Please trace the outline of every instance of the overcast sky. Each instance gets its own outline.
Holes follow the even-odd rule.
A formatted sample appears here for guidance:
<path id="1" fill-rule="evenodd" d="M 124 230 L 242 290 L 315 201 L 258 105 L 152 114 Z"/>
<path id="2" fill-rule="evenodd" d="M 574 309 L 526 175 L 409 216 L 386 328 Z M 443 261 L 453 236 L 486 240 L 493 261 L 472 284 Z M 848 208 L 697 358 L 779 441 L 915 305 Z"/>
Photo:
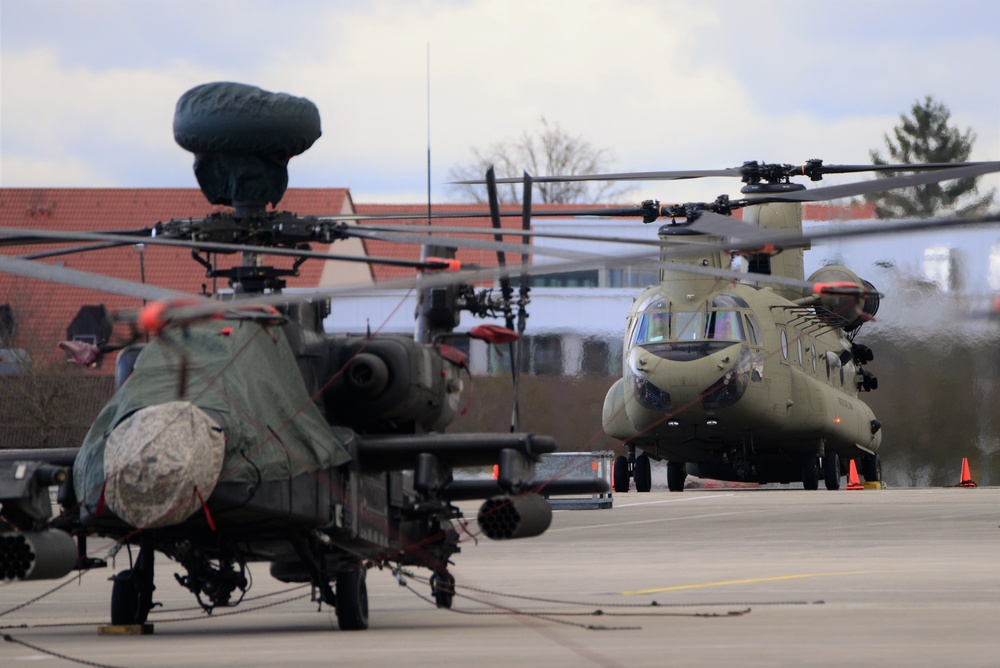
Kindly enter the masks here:
<path id="1" fill-rule="evenodd" d="M 324 134 L 311 150 L 290 163 L 290 186 L 350 188 L 357 202 L 420 202 L 426 199 L 428 124 L 428 46 L 433 194 L 436 201 L 449 201 L 448 169 L 471 158 L 471 147 L 485 147 L 535 127 L 542 116 L 598 146 L 612 149 L 614 171 L 724 168 L 750 160 L 797 163 L 816 157 L 831 163 L 869 163 L 869 149 L 883 148 L 883 136 L 918 99 L 930 94 L 949 107 L 955 125 L 976 132 L 974 160 L 1000 160 L 1000 3 L 995 0 L 728 0 L 440 0 L 430 1 L 238 0 L 0 0 L 0 183 L 4 186 L 193 187 L 192 157 L 174 143 L 171 130 L 174 104 L 187 89 L 207 81 L 237 81 L 309 98 L 320 108 Z M 731 181 L 643 184 L 632 196 L 691 202 L 739 190 Z M 1000 185 L 996 176 L 981 185 Z"/>

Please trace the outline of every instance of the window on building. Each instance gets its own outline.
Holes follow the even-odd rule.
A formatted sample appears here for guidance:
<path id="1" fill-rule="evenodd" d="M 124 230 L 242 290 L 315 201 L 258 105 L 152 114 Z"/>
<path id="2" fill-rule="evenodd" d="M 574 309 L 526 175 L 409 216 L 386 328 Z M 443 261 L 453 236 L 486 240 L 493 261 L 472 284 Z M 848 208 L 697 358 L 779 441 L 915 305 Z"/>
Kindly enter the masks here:
<path id="1" fill-rule="evenodd" d="M 533 276 L 530 280 L 533 287 L 599 287 L 599 273 L 597 269 L 585 271 L 567 272 L 557 274 Z"/>
<path id="2" fill-rule="evenodd" d="M 650 271 L 632 267 L 627 267 L 623 268 L 613 268 L 607 270 L 607 287 L 612 288 L 616 288 L 635 287 L 639 288 L 654 285 L 660 282 L 659 271 L 655 270 Z"/>
<path id="3" fill-rule="evenodd" d="M 2 304 L 0 307 L 0 348 L 11 348 L 16 334 L 16 325 L 13 310 L 10 304 Z"/>
<path id="4" fill-rule="evenodd" d="M 561 375 L 563 371 L 562 341 L 561 337 L 552 335 L 542 335 L 531 338 L 530 346 L 531 352 L 530 358 L 531 364 L 531 372 L 535 375 Z"/>
<path id="5" fill-rule="evenodd" d="M 612 347 L 613 343 L 607 339 L 587 338 L 582 341 L 581 374 L 602 377 L 613 375 L 616 369 L 620 368 L 621 361 L 620 356 L 621 347 Z"/>
<path id="6" fill-rule="evenodd" d="M 108 312 L 103 304 L 99 305 L 83 305 L 67 328 L 66 333 L 69 340 L 86 342 L 97 345 L 107 342 L 111 336 L 113 326 Z"/>
<path id="7" fill-rule="evenodd" d="M 561 337 L 556 335 L 544 335 L 540 336 L 526 336 L 521 339 L 521 358 L 519 366 L 522 373 L 534 375 L 563 375 L 565 366 L 564 362 Z M 509 374 L 511 369 L 511 357 L 508 345 L 489 346 L 488 361 L 488 372 L 492 375 Z"/>

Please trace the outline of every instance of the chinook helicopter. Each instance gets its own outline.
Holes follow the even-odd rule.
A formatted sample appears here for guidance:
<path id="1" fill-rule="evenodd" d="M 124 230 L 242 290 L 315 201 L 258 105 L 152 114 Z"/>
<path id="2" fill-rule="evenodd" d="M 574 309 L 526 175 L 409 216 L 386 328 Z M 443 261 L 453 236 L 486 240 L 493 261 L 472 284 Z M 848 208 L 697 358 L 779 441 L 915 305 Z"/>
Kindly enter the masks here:
<path id="1" fill-rule="evenodd" d="M 155 602 L 154 564 L 157 551 L 184 569 L 176 578 L 207 611 L 240 603 L 249 586 L 248 563 L 267 562 L 276 580 L 311 583 L 316 600 L 334 607 L 340 629 L 368 628 L 367 569 L 418 566 L 431 569 L 431 594 L 439 607 L 451 607 L 455 581 L 449 570 L 465 522 L 456 500 L 484 499 L 477 517 L 481 533 L 498 540 L 538 536 L 550 526 L 551 509 L 545 496 L 604 492 L 609 486 L 602 479 L 536 480 L 534 463 L 556 447 L 552 437 L 523 433 L 443 433 L 461 410 L 466 356 L 448 344 L 461 307 L 479 315 L 511 311 L 511 296 L 476 290 L 459 274 L 444 276 L 455 261 L 431 256 L 416 262 L 387 258 L 365 258 L 424 270 L 417 337 L 379 335 L 329 336 L 323 330 L 329 299 L 285 294 L 285 279 L 309 258 L 360 259 L 310 251 L 309 245 L 347 238 L 342 222 L 267 210 L 283 198 L 289 158 L 305 151 L 321 135 L 318 109 L 308 100 L 230 82 L 194 87 L 179 99 L 174 120 L 175 140 L 195 155 L 194 172 L 208 202 L 233 208 L 202 219 L 173 219 L 145 229 L 91 234 L 4 229 L 2 246 L 74 242 L 88 245 L 25 257 L 0 256 L 0 271 L 153 301 L 125 317 L 135 331 L 134 339 L 118 349 L 115 392 L 78 448 L 0 451 L 0 576 L 9 581 L 51 579 L 108 565 L 88 552 L 88 537 L 109 537 L 129 549 L 130 567 L 112 576 L 110 618 L 112 625 L 144 625 Z M 136 244 L 190 248 L 207 277 L 228 279 L 232 295 L 191 295 L 37 262 L 41 256 Z M 517 339 L 511 330 L 485 324 L 468 334 L 496 344 Z M 496 466 L 494 480 L 456 479 L 456 467 Z M 65 347 L 76 359 L 91 361 L 110 349 L 77 345 Z M 262 259 L 275 254 L 293 257 L 292 269 L 278 269 Z M 240 254 L 240 262 L 208 261 L 209 254 Z M 59 514 L 53 518 L 49 489 L 58 489 Z"/>
<path id="2" fill-rule="evenodd" d="M 640 493 L 651 490 L 651 459 L 667 461 L 668 490 L 683 491 L 687 474 L 719 480 L 762 483 L 801 482 L 805 489 L 817 490 L 821 476 L 827 489 L 837 490 L 850 460 L 859 459 L 865 481 L 881 483 L 881 422 L 858 395 L 878 388 L 877 377 L 865 367 L 875 358 L 870 348 L 854 340 L 860 330 L 878 311 L 880 295 L 872 284 L 844 266 L 825 266 L 804 279 L 803 254 L 810 241 L 802 235 L 802 202 L 824 200 L 1000 171 L 1000 163 L 897 165 L 825 165 L 818 159 L 800 165 L 747 163 L 736 169 L 571 176 L 534 177 L 535 182 L 574 180 L 664 180 L 738 175 L 745 184 L 740 201 L 723 195 L 714 202 L 665 205 L 649 200 L 639 207 L 605 210 L 604 216 L 640 215 L 646 224 L 665 216 L 672 221 L 659 227 L 661 280 L 635 297 L 627 317 L 623 348 L 623 374 L 608 391 L 601 414 L 605 433 L 625 443 L 627 454 L 616 458 L 613 468 L 614 491 L 629 492 L 631 479 Z M 824 174 L 863 171 L 918 171 L 922 174 L 809 190 L 789 179 L 805 175 L 818 182 Z M 745 271 L 733 272 L 732 261 L 743 258 Z M 742 207 L 742 222 L 727 216 Z M 914 221 L 896 226 L 901 231 L 914 226 Z M 947 221 L 926 221 L 927 228 Z"/>

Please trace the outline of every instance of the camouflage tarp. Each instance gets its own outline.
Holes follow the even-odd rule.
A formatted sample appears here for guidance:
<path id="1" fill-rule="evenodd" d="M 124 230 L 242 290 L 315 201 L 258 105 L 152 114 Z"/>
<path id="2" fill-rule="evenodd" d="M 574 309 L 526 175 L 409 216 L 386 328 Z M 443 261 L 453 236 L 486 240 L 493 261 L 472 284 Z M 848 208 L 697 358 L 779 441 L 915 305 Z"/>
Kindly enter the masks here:
<path id="1" fill-rule="evenodd" d="M 94 511 L 105 487 L 105 448 L 111 431 L 140 409 L 175 401 L 189 401 L 217 421 L 226 435 L 225 452 L 219 481 L 251 482 L 280 480 L 346 463 L 350 456 L 307 393 L 294 356 L 280 327 L 266 327 L 251 321 L 211 321 L 162 334 L 145 347 L 137 361 L 133 373 L 103 409 L 87 434 L 74 467 L 74 483 L 78 499 Z"/>

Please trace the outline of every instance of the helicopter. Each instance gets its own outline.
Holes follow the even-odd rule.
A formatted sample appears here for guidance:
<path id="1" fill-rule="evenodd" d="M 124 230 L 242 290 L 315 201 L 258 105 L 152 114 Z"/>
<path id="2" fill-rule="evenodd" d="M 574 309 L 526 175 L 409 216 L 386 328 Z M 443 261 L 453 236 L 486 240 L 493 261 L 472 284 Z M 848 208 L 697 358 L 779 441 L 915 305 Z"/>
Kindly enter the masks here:
<path id="1" fill-rule="evenodd" d="M 649 199 L 641 207 L 606 210 L 603 216 L 639 215 L 646 224 L 665 216 L 672 221 L 659 227 L 661 280 L 635 297 L 627 315 L 622 354 L 622 375 L 609 389 L 602 409 L 604 433 L 625 443 L 626 453 L 615 458 L 612 488 L 627 493 L 633 479 L 638 493 L 652 490 L 651 460 L 666 460 L 668 490 L 683 492 L 687 475 L 726 481 L 765 483 L 801 482 L 805 489 L 838 489 L 851 460 L 859 459 L 865 481 L 881 485 L 881 422 L 858 394 L 878 389 L 877 377 L 865 366 L 874 360 L 873 350 L 854 339 L 863 325 L 876 316 L 881 296 L 873 285 L 844 266 L 826 265 L 804 279 L 803 252 L 810 244 L 802 234 L 801 203 L 864 194 L 890 188 L 972 176 L 1000 170 L 998 163 L 943 163 L 887 166 L 825 165 L 818 159 L 801 165 L 744 163 L 742 167 L 722 170 L 533 177 L 535 182 L 571 180 L 664 180 L 725 176 L 742 177 L 744 199 L 732 200 L 723 194 L 715 202 L 665 205 Z M 817 182 L 826 173 L 911 170 L 925 173 L 811 190 L 789 180 L 794 176 L 807 176 Z M 734 259 L 743 262 L 744 272 L 732 271 Z M 742 222 L 728 217 L 742 207 Z"/>
<path id="2" fill-rule="evenodd" d="M 341 630 L 365 630 L 369 623 L 366 572 L 371 568 L 428 567 L 433 599 L 439 607 L 451 607 L 455 583 L 449 567 L 468 526 L 456 501 L 483 499 L 477 518 L 481 533 L 495 540 L 540 536 L 552 521 L 548 496 L 608 491 L 604 479 L 536 479 L 535 462 L 557 447 L 551 437 L 525 433 L 445 433 L 461 409 L 467 358 L 452 342 L 460 308 L 476 314 L 513 313 L 509 291 L 499 298 L 445 274 L 456 267 L 447 254 L 410 261 L 313 252 L 309 244 L 347 239 L 341 219 L 305 217 L 266 208 L 281 201 L 287 185 L 287 160 L 307 150 L 321 135 L 318 109 L 308 100 L 228 81 L 197 86 L 179 98 L 174 119 L 174 139 L 195 155 L 194 171 L 202 192 L 216 210 L 207 217 L 172 219 L 149 228 L 93 233 L 3 230 L 3 246 L 72 242 L 84 245 L 26 256 L 0 256 L 0 272 L 128 296 L 149 303 L 119 315 L 132 332 L 125 342 L 66 346 L 71 356 L 87 363 L 115 351 L 115 391 L 78 447 L 0 451 L 0 576 L 11 581 L 51 579 L 107 566 L 107 560 L 88 554 L 88 537 L 107 537 L 128 548 L 130 567 L 111 577 L 110 618 L 112 625 L 145 625 L 155 602 L 155 554 L 161 553 L 184 569 L 174 577 L 207 611 L 239 604 L 250 585 L 248 564 L 265 561 L 278 581 L 312 584 L 315 600 L 333 607 Z M 286 280 L 311 258 L 396 264 L 424 271 L 416 335 L 326 335 L 322 322 L 331 311 L 328 297 L 285 293 Z M 188 249 L 206 278 L 228 280 L 228 294 L 194 294 L 88 273 L 38 261 L 46 256 L 137 244 Z M 468 334 L 496 345 L 518 338 L 512 330 L 484 324 Z M 456 478 L 457 467 L 493 467 L 493 480 Z M 293 266 L 283 269 L 264 260 L 274 255 L 292 258 Z M 56 490 L 59 513 L 53 517 L 51 490 Z"/>

